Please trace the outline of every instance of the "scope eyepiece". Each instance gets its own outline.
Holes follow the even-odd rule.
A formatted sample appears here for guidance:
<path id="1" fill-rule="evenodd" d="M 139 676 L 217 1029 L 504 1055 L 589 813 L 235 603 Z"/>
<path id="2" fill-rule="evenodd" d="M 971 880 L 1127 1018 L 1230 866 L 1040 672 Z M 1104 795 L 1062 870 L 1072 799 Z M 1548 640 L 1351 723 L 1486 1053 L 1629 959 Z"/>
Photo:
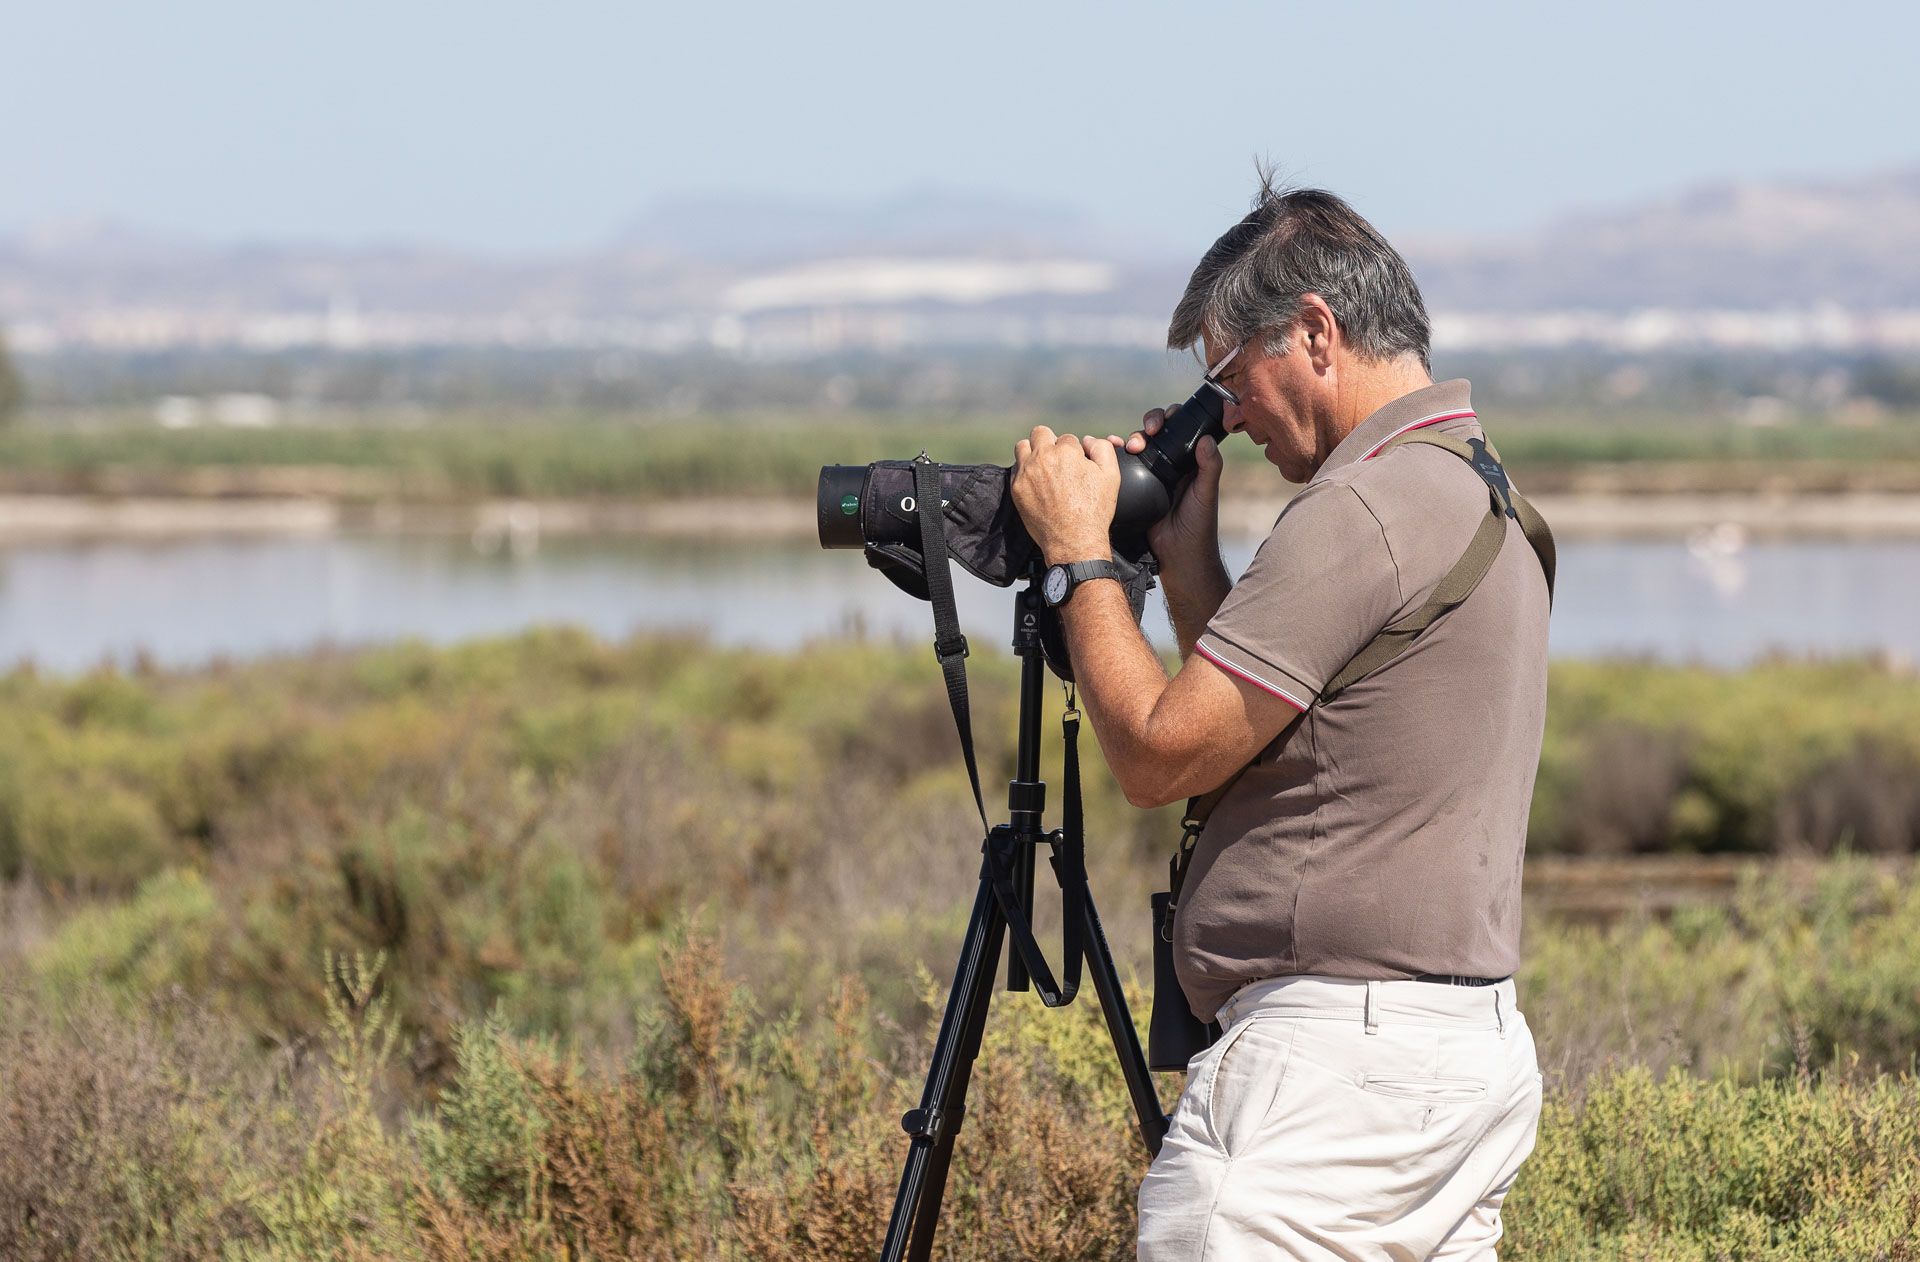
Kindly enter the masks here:
<path id="1" fill-rule="evenodd" d="M 1114 522 L 1114 535 L 1140 534 L 1169 513 L 1180 486 L 1197 468 L 1196 447 L 1202 437 L 1211 436 L 1217 442 L 1224 438 L 1224 405 L 1231 396 L 1209 379 L 1167 416 L 1161 428 L 1138 454 L 1119 453 L 1122 481 Z"/>

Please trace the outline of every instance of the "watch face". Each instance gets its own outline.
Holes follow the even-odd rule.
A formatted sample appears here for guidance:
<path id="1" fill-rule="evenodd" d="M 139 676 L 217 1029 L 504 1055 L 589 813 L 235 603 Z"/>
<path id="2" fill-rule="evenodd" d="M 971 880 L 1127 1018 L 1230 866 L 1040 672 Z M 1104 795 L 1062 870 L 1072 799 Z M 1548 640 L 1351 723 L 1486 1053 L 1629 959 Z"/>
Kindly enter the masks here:
<path id="1" fill-rule="evenodd" d="M 1049 604 L 1057 605 L 1066 598 L 1070 584 L 1069 576 L 1065 567 L 1056 565 L 1049 569 L 1044 577 L 1043 595 Z"/>

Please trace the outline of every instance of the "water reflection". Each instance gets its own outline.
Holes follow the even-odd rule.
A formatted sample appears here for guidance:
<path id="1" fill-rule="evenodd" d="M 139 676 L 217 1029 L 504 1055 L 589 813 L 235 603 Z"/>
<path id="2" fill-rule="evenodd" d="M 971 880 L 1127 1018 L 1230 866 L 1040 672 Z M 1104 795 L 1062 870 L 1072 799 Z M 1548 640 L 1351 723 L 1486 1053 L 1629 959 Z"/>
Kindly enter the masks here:
<path id="1" fill-rule="evenodd" d="M 931 635 L 928 607 L 901 594 L 851 552 L 827 553 L 800 541 L 778 545 L 543 537 L 537 550 L 514 547 L 510 529 L 500 538 L 365 536 L 45 544 L 0 550 L 0 664 L 28 658 L 67 671 L 144 652 L 166 665 L 416 636 L 437 642 L 507 632 L 541 622 L 571 622 L 610 638 L 662 627 L 701 630 L 724 642 L 785 646 L 855 631 L 918 641 Z M 1751 542 L 1724 531 L 1659 542 L 1567 543 L 1562 548 L 1551 645 L 1559 656 L 1625 653 L 1732 664 L 1770 652 L 1885 652 L 1909 659 L 1920 653 L 1920 542 Z M 996 644 L 1008 634 L 1009 594 L 958 575 L 961 620 L 970 634 Z M 1156 599 L 1147 616 L 1147 631 L 1163 646 L 1170 640 L 1163 608 Z M 1235 571 L 1252 558 L 1250 542 L 1229 550 Z"/>

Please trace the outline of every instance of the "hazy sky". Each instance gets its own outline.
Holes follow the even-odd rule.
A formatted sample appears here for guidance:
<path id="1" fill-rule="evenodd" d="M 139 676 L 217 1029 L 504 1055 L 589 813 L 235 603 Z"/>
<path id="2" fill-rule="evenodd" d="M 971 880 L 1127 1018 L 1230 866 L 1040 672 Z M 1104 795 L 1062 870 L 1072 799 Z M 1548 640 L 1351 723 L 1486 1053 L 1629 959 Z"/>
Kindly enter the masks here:
<path id="1" fill-rule="evenodd" d="M 1847 175 L 1920 162 L 1920 5 L 1838 3 L 1393 4 L 894 3 L 407 3 L 178 0 L 166 5 L 64 0 L 10 6 L 1 94 L 0 231 L 80 216 L 230 239 L 412 240 L 511 252 L 569 250 L 602 241 L 654 199 L 723 193 L 854 200 L 930 184 L 1083 206 L 1104 221 L 1175 248 L 1203 245 L 1244 209 L 1256 152 L 1348 195 L 1391 234 L 1530 226 L 1559 210 L 1618 204 L 1724 177 Z"/>

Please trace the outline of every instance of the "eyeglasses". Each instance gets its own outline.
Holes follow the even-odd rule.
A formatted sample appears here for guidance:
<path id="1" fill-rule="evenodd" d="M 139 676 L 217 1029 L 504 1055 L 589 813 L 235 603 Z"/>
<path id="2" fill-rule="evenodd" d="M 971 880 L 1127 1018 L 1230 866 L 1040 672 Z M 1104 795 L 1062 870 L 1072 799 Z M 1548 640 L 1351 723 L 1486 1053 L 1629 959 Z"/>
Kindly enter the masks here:
<path id="1" fill-rule="evenodd" d="M 1223 385 L 1218 379 L 1219 375 L 1245 348 L 1249 340 L 1243 340 L 1207 370 L 1203 377 L 1203 385 L 1211 388 L 1230 404 L 1238 405 L 1241 401 L 1236 393 Z"/>

